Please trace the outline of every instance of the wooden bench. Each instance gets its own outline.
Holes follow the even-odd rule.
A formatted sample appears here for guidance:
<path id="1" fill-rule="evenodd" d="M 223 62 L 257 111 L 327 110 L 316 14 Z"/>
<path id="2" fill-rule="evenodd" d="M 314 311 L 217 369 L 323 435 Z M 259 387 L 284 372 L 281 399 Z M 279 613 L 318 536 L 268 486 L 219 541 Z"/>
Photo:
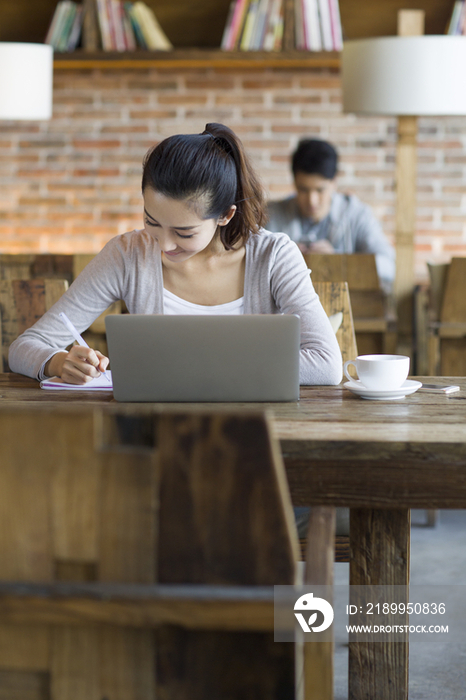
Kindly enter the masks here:
<path id="1" fill-rule="evenodd" d="M 107 698 L 114 700 L 192 700 L 244 698 L 296 697 L 294 644 L 273 641 L 273 585 L 294 583 L 299 550 L 285 473 L 279 449 L 262 414 L 223 411 L 191 413 L 86 406 L 0 408 L 0 686 L 12 690 L 6 697 L 27 700 L 85 700 Z M 305 700 L 332 700 L 332 643 L 305 645 Z M 332 508 L 316 509 L 307 546 L 313 550 L 306 573 L 309 581 L 324 583 L 329 561 L 333 561 Z M 330 524 L 321 532 L 325 516 Z"/>

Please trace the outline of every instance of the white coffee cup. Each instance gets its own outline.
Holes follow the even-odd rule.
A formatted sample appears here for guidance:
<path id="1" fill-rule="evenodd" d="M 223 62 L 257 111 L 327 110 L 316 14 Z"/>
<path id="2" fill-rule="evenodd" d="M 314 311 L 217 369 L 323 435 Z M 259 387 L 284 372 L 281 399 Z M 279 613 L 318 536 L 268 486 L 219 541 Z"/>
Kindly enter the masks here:
<path id="1" fill-rule="evenodd" d="M 349 375 L 348 368 L 352 364 L 355 368 L 360 382 L 368 389 L 384 391 L 397 389 L 402 386 L 408 375 L 410 364 L 410 360 L 409 356 L 382 354 L 375 354 L 371 355 L 362 355 L 353 360 L 346 361 L 344 365 L 344 372 L 346 376 L 351 382 L 355 379 Z"/>

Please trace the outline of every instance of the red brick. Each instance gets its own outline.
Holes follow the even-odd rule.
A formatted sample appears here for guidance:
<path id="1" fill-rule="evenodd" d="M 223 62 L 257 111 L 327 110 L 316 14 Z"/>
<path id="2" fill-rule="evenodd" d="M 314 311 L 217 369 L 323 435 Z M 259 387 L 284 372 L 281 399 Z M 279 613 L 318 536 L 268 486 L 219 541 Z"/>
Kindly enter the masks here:
<path id="1" fill-rule="evenodd" d="M 121 141 L 116 139 L 110 140 L 79 140 L 75 139 L 72 143 L 73 147 L 77 149 L 97 149 L 118 148 L 122 145 Z"/>
<path id="2" fill-rule="evenodd" d="M 159 95 L 157 100 L 159 104 L 172 105 L 178 105 L 182 106 L 196 104 L 207 104 L 207 95 L 197 95 L 177 94 L 175 95 Z"/>
<path id="3" fill-rule="evenodd" d="M 213 76 L 209 79 L 202 78 L 202 79 L 187 78 L 185 82 L 186 89 L 192 89 L 202 91 L 220 90 L 221 91 L 225 90 L 232 91 L 234 88 L 234 80 L 231 78 L 220 78 Z"/>
<path id="4" fill-rule="evenodd" d="M 89 177 L 87 178 L 96 177 L 114 177 L 119 175 L 120 173 L 118 169 L 102 169 L 76 169 L 72 172 L 74 177 Z"/>
<path id="5" fill-rule="evenodd" d="M 252 90 L 261 91 L 265 89 L 270 90 L 290 90 L 290 80 L 285 77 L 282 78 L 273 76 L 271 77 L 264 75 L 264 77 L 252 79 L 244 79 L 242 82 L 242 89 L 247 90 Z"/>
<path id="6" fill-rule="evenodd" d="M 250 94 L 238 96 L 235 92 L 227 95 L 222 94 L 214 96 L 215 104 L 220 105 L 231 105 L 236 106 L 256 104 L 264 104 L 264 99 L 262 94 Z"/>
<path id="7" fill-rule="evenodd" d="M 171 119 L 175 118 L 177 114 L 175 110 L 146 109 L 142 110 L 130 110 L 130 118 L 138 120 L 163 119 Z"/>

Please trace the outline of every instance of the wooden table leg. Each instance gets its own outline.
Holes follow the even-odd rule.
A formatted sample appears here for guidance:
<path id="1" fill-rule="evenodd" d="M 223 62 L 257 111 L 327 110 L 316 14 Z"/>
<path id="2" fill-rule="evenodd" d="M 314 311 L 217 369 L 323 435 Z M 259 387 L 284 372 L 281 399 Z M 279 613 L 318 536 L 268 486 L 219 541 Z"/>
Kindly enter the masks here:
<path id="1" fill-rule="evenodd" d="M 328 587 L 329 592 L 333 585 L 334 575 L 336 511 L 334 507 L 321 507 L 311 508 L 308 532 L 304 581 L 305 585 L 322 585 Z M 334 669 L 334 643 L 333 638 L 329 640 L 315 643 L 304 643 L 304 700 L 331 700 L 334 695 L 333 683 Z"/>
<path id="2" fill-rule="evenodd" d="M 350 518 L 350 585 L 409 585 L 410 522 L 410 511 L 406 509 L 389 510 L 381 509 L 351 509 Z M 349 700 L 406 700 L 408 696 L 408 643 L 395 642 L 391 643 L 379 642 L 374 643 L 354 642 L 349 644 Z"/>

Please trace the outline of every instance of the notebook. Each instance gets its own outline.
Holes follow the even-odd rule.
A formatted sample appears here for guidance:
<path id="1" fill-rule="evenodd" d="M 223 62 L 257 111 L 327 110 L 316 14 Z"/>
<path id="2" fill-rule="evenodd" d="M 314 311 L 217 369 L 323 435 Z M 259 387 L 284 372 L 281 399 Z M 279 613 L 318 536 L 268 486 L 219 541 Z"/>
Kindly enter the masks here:
<path id="1" fill-rule="evenodd" d="M 108 370 L 105 374 L 101 374 L 100 377 L 95 378 L 85 384 L 78 385 L 66 383 L 60 377 L 53 377 L 45 379 L 40 382 L 40 388 L 48 390 L 63 390 L 86 391 L 112 391 L 112 378 L 111 371 Z"/>
<path id="2" fill-rule="evenodd" d="M 296 401 L 299 397 L 300 318 L 293 315 L 187 315 L 124 315 L 108 315 L 105 320 L 114 394 L 116 401 L 143 402 L 228 402 Z"/>

